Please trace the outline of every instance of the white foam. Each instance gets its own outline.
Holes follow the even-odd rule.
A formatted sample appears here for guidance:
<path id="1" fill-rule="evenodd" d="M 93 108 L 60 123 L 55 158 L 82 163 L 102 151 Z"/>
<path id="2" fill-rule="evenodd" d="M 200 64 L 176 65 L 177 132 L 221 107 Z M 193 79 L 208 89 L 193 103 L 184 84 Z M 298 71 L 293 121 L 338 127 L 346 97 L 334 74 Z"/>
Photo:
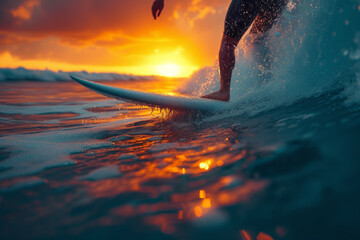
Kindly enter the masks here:
<path id="1" fill-rule="evenodd" d="M 34 70 L 26 69 L 21 67 L 14 69 L 8 68 L 0 69 L 0 82 L 5 81 L 42 81 L 46 82 L 65 81 L 70 81 L 71 79 L 68 75 L 73 75 L 85 78 L 89 80 L 151 80 L 155 79 L 155 76 L 140 76 L 124 74 L 110 73 L 90 73 L 85 71 L 79 72 L 66 72 L 60 71 L 56 72 L 49 70 Z"/>

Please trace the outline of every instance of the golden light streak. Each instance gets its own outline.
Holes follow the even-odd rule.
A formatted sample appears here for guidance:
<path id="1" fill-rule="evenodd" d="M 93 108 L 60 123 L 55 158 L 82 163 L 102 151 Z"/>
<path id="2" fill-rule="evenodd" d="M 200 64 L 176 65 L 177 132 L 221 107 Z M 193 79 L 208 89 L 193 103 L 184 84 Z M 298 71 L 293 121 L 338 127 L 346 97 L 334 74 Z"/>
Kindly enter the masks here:
<path id="1" fill-rule="evenodd" d="M 211 199 L 210 198 L 207 198 L 203 199 L 202 203 L 202 207 L 205 208 L 211 208 Z"/>
<path id="2" fill-rule="evenodd" d="M 206 197 L 206 193 L 205 190 L 200 190 L 199 193 L 199 197 L 200 199 L 204 199 Z"/>
<path id="3" fill-rule="evenodd" d="M 209 160 L 199 163 L 199 168 L 207 171 L 207 169 L 208 171 L 212 162 L 212 160 Z"/>
<path id="4" fill-rule="evenodd" d="M 217 162 L 217 166 L 223 166 L 224 164 L 225 163 L 221 160 L 218 160 Z"/>
<path id="5" fill-rule="evenodd" d="M 208 170 L 209 169 L 209 165 L 207 163 L 203 162 L 202 161 L 199 165 L 200 169 Z"/>
<path id="6" fill-rule="evenodd" d="M 201 217 L 203 215 L 203 211 L 201 207 L 200 206 L 196 206 L 194 209 L 194 213 L 197 217 Z"/>

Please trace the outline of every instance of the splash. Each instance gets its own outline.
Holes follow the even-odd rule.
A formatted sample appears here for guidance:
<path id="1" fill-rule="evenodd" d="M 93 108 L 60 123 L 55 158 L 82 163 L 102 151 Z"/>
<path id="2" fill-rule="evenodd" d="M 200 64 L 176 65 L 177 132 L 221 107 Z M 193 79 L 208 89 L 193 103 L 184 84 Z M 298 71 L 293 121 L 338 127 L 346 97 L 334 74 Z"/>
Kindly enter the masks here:
<path id="1" fill-rule="evenodd" d="M 311 0 L 296 4 L 291 0 L 279 20 L 269 32 L 264 35 L 257 35 L 246 33 L 236 51 L 237 61 L 232 77 L 231 102 L 235 107 L 254 114 L 260 111 L 269 110 L 276 107 L 290 104 L 301 99 L 319 95 L 344 85 L 345 81 L 353 82 L 355 78 L 354 67 L 357 60 L 356 55 L 358 39 L 357 34 L 359 30 L 359 4 L 354 1 L 318 0 Z M 192 78 L 181 90 L 197 95 L 206 94 L 219 89 L 219 82 L 218 65 L 204 68 L 194 74 Z"/>

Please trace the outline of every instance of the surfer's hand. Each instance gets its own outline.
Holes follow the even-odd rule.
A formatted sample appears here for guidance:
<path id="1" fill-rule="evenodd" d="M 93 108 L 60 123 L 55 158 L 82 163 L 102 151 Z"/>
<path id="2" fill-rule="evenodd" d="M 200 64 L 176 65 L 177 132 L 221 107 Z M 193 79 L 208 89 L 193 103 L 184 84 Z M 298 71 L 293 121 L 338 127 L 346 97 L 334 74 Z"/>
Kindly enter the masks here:
<path id="1" fill-rule="evenodd" d="M 155 20 L 156 20 L 157 17 L 159 17 L 164 7 L 164 0 L 155 0 L 152 6 L 152 13 Z"/>

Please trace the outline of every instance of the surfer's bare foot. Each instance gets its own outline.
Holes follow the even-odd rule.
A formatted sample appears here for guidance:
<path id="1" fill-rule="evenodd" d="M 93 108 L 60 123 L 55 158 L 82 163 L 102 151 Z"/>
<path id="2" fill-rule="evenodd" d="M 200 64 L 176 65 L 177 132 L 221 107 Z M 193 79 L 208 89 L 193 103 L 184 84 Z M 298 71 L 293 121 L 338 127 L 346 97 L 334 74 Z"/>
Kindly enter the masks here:
<path id="1" fill-rule="evenodd" d="M 201 98 L 205 98 L 217 100 L 224 101 L 229 101 L 230 97 L 230 93 L 227 91 L 220 90 L 218 91 L 207 95 L 201 96 Z"/>

